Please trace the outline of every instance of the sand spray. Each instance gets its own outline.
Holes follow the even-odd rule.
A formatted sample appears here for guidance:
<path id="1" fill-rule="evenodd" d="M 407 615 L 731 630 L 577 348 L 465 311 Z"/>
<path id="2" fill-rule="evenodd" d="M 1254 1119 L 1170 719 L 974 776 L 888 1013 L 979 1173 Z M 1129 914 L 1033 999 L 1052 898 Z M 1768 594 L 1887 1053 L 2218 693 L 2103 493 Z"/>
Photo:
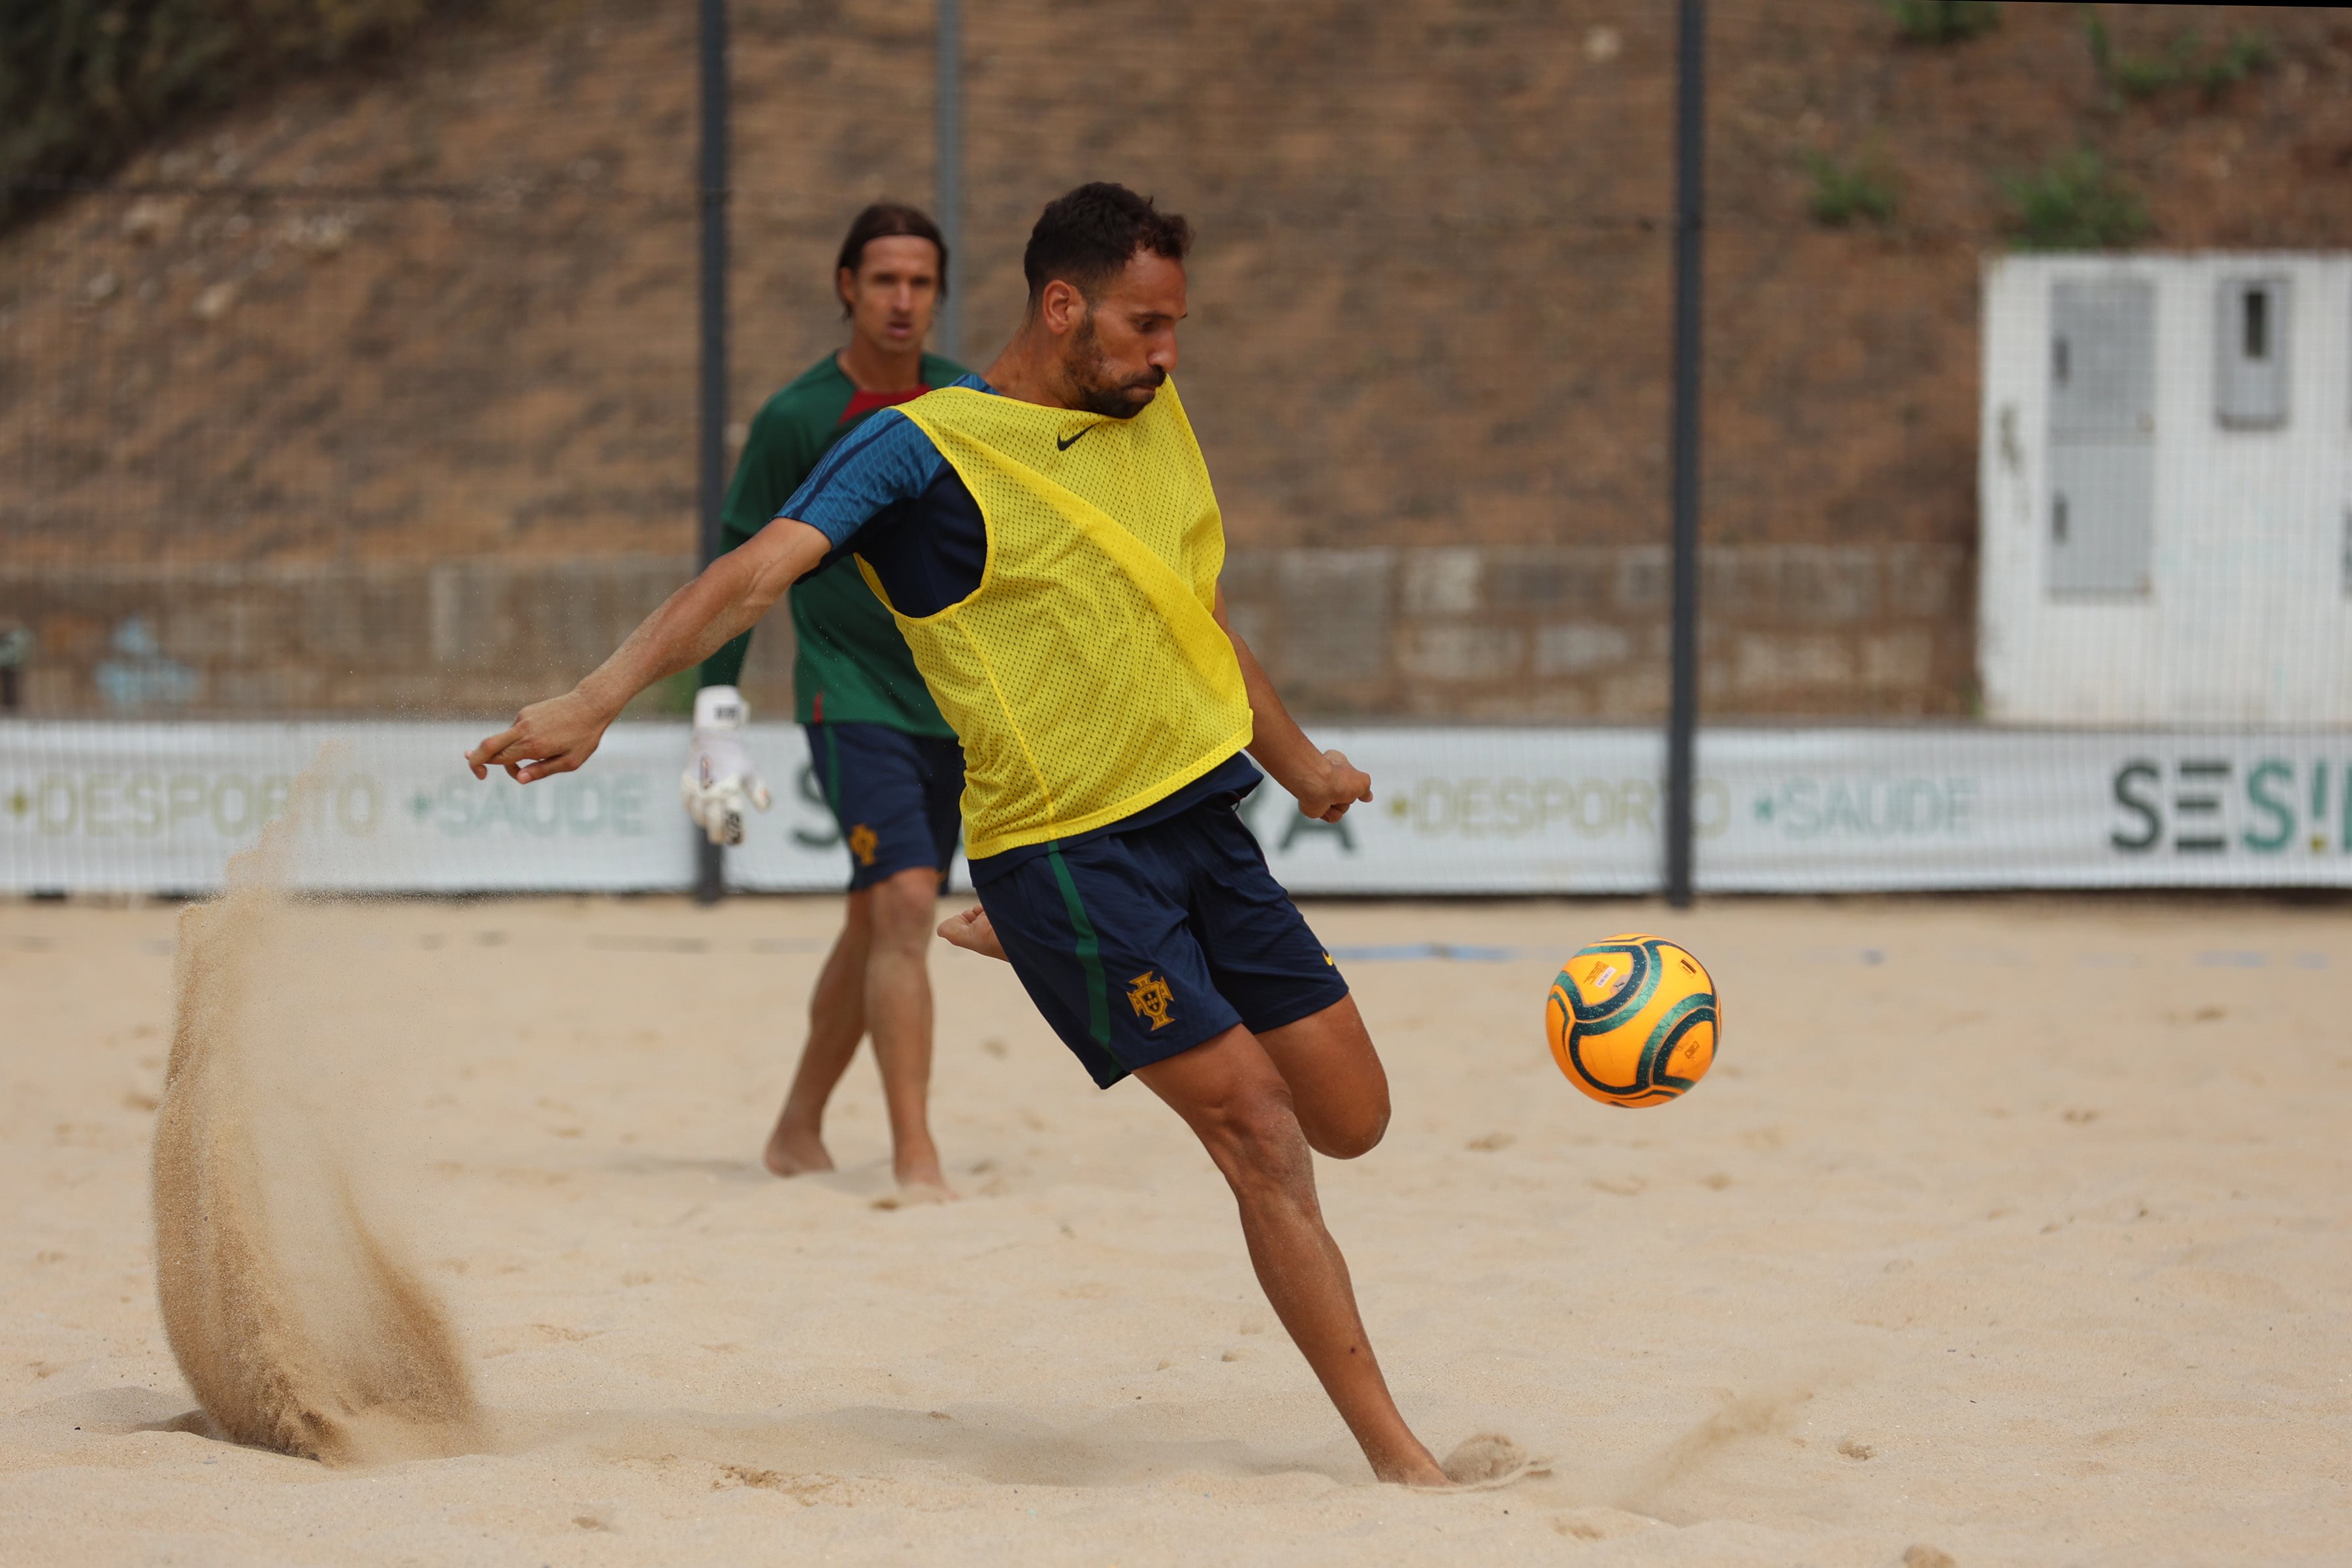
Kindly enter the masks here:
<path id="1" fill-rule="evenodd" d="M 305 929 L 317 916 L 286 884 L 300 824 L 331 763 L 322 756 L 297 781 L 286 809 L 254 848 L 233 860 L 223 894 L 181 913 L 174 981 L 176 1017 L 154 1144 L 153 1197 L 161 1310 L 174 1358 L 210 1420 L 227 1439 L 335 1464 L 451 1454 L 479 1447 L 482 1422 L 447 1311 L 382 1223 L 380 1192 L 359 1162 L 356 1046 L 331 965 L 306 956 Z"/>

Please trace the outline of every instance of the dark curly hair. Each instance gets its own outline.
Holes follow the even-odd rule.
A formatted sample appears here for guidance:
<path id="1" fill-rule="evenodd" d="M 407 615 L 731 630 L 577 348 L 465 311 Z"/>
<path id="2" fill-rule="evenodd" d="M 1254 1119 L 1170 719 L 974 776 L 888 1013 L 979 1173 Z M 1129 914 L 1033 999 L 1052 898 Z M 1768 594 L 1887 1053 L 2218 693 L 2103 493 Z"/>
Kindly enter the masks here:
<path id="1" fill-rule="evenodd" d="M 1157 211 L 1150 199 L 1116 183 L 1096 182 L 1078 186 L 1046 205 L 1033 230 L 1023 256 L 1031 307 L 1036 306 L 1047 283 L 1056 279 L 1071 284 L 1091 302 L 1103 283 L 1140 250 L 1178 261 L 1184 259 L 1192 239 L 1192 227 L 1182 216 Z"/>
<path id="2" fill-rule="evenodd" d="M 949 250 L 941 233 L 931 218 L 920 209 L 900 203 L 884 201 L 869 205 L 856 216 L 844 241 L 836 263 L 835 279 L 841 268 L 857 272 L 868 242 L 881 237 L 909 237 L 929 240 L 938 251 L 940 265 L 939 297 L 944 299 L 949 291 Z M 852 312 L 845 301 L 842 311 L 845 320 Z"/>

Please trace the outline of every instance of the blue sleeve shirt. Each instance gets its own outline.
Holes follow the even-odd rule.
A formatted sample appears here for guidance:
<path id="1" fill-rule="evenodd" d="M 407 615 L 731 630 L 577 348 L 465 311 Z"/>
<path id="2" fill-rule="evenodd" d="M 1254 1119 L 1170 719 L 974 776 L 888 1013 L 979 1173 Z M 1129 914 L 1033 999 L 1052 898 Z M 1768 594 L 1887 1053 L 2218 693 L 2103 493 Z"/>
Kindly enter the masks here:
<path id="1" fill-rule="evenodd" d="M 818 528 L 835 546 L 828 562 L 852 551 L 872 566 L 892 605 L 903 615 L 919 617 L 933 614 L 969 596 L 980 584 L 987 555 L 986 525 L 975 499 L 926 434 L 898 407 L 879 411 L 833 447 L 776 514 Z M 994 392 L 978 374 L 969 374 L 949 384 Z"/>

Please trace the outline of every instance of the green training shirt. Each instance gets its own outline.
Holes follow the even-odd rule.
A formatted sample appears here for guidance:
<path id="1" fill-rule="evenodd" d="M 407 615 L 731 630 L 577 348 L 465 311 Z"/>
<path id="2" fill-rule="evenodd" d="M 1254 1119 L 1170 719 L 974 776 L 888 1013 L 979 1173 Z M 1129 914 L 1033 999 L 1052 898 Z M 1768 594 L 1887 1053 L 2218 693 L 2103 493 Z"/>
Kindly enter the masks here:
<path id="1" fill-rule="evenodd" d="M 887 609 L 867 586 L 853 561 L 845 557 L 803 578 L 790 590 L 789 600 L 797 640 L 793 671 L 796 718 L 802 722 L 872 722 L 916 735 L 954 738 L 930 695 Z M 753 420 L 723 506 L 723 550 L 732 550 L 766 527 L 835 443 L 879 408 L 872 405 L 848 416 L 857 389 L 830 352 L 765 403 Z M 748 631 L 712 655 L 702 667 L 702 685 L 737 685 L 750 640 Z M 950 360 L 927 353 L 921 359 L 921 378 L 928 387 L 943 386 L 969 373 Z"/>

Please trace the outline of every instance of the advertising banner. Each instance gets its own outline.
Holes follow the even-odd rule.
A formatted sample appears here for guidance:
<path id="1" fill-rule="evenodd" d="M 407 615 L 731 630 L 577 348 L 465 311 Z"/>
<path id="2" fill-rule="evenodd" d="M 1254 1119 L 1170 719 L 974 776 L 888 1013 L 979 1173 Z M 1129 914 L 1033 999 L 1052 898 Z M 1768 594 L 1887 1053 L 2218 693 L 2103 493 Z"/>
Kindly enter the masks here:
<path id="1" fill-rule="evenodd" d="M 502 776 L 478 783 L 461 757 L 483 734 L 481 723 L 15 723 L 0 725 L 0 890 L 207 891 L 221 885 L 229 858 L 257 844 L 263 825 L 293 809 L 299 824 L 283 874 L 298 886 L 371 891 L 673 889 L 691 880 L 691 858 L 677 786 L 685 738 L 683 726 L 615 726 L 587 770 L 523 788 Z M 296 780 L 313 770 L 298 797 Z"/>
<path id="2" fill-rule="evenodd" d="M 1810 891 L 2352 885 L 2352 733 L 2105 732 L 1882 726 L 1704 730 L 1697 739 L 1696 874 L 1703 891 Z M 1378 800 L 1333 826 L 1300 823 L 1286 800 L 1260 798 L 1251 815 L 1278 876 L 1297 891 L 1646 893 L 1661 884 L 1664 742 L 1656 730 L 1367 729 L 1315 732 L 1373 774 Z"/>
<path id="3" fill-rule="evenodd" d="M 1958 727 L 1709 730 L 1699 737 L 1696 869 L 1703 890 L 1806 892 L 2021 888 L 2352 886 L 2352 732 L 2197 733 L 2010 731 Z M 230 857 L 257 842 L 263 824 L 291 811 L 299 822 L 288 877 L 310 888 L 393 892 L 677 889 L 692 881 L 693 840 L 676 797 L 686 730 L 674 722 L 617 725 L 586 769 L 527 787 L 472 778 L 461 759 L 479 723 L 157 724 L 0 722 L 0 891 L 206 891 L 220 886 Z M 1280 879 L 1300 894 L 1643 893 L 1659 886 L 1664 745 L 1656 730 L 1394 727 L 1316 728 L 1318 742 L 1344 751 L 1373 776 L 1376 799 L 1333 826 L 1302 818 L 1278 786 L 1265 784 L 1243 805 Z M 777 800 L 728 859 L 730 884 L 747 890 L 831 890 L 845 884 L 847 852 L 815 782 L 796 726 L 753 725 L 748 742 Z"/>

